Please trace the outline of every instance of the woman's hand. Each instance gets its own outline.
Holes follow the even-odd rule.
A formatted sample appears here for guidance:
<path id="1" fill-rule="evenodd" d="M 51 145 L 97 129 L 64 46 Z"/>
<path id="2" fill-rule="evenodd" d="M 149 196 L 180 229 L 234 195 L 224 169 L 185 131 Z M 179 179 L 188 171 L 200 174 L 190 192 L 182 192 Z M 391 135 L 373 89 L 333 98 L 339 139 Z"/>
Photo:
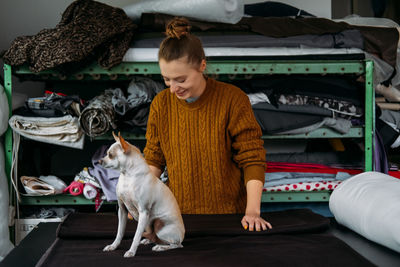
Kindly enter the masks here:
<path id="1" fill-rule="evenodd" d="M 263 184 L 260 180 L 251 180 L 246 183 L 247 195 L 247 204 L 244 217 L 241 221 L 242 225 L 245 230 L 254 231 L 254 230 L 258 231 L 270 229 L 272 228 L 271 224 L 260 217 L 260 207 Z"/>
<path id="2" fill-rule="evenodd" d="M 248 214 L 246 213 L 242 219 L 241 221 L 242 225 L 245 230 L 254 231 L 254 230 L 258 231 L 270 229 L 272 228 L 271 224 L 267 221 L 263 219 L 260 215 L 254 214 Z"/>

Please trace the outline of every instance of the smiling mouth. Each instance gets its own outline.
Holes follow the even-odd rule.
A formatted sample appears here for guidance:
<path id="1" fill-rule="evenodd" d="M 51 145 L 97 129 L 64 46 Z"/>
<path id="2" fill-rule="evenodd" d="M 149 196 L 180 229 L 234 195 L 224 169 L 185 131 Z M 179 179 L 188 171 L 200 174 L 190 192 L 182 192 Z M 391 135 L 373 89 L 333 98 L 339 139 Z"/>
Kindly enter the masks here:
<path id="1" fill-rule="evenodd" d="M 186 94 L 187 90 L 182 90 L 184 91 L 177 92 L 175 93 L 179 96 L 182 96 Z"/>

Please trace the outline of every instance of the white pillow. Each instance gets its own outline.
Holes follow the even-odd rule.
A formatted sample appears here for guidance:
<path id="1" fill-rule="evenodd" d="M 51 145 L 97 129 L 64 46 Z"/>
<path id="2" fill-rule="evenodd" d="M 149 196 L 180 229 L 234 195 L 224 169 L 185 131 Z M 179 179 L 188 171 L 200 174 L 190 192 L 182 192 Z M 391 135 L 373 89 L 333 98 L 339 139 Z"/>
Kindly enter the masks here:
<path id="1" fill-rule="evenodd" d="M 164 0 L 142 0 L 126 6 L 123 9 L 127 15 L 129 17 L 136 22 L 140 20 L 142 13 L 163 13 L 176 16 L 182 16 L 199 20 L 214 22 L 218 22 L 234 24 L 238 22 L 244 15 L 244 4 L 243 0 L 176 0 L 172 1 Z"/>
<path id="2" fill-rule="evenodd" d="M 330 197 L 329 204 L 330 209 L 338 223 L 343 225 L 358 233 L 368 239 L 390 248 L 400 253 L 400 179 L 378 172 L 365 172 L 360 174 L 356 175 L 340 184 L 333 192 Z"/>
<path id="3" fill-rule="evenodd" d="M 8 127 L 9 110 L 9 106 L 7 98 L 4 87 L 0 84 L 0 136 L 4 134 Z"/>

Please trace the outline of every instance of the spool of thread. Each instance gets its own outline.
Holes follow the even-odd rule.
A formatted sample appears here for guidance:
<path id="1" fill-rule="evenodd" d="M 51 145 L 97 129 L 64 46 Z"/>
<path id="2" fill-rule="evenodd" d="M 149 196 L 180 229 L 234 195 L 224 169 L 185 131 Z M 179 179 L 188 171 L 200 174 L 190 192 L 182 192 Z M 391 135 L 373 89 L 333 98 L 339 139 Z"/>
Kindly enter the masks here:
<path id="1" fill-rule="evenodd" d="M 83 193 L 84 185 L 83 183 L 75 181 L 73 181 L 69 186 L 64 189 L 64 192 L 68 192 L 67 191 L 72 195 L 75 196 L 79 195 Z"/>

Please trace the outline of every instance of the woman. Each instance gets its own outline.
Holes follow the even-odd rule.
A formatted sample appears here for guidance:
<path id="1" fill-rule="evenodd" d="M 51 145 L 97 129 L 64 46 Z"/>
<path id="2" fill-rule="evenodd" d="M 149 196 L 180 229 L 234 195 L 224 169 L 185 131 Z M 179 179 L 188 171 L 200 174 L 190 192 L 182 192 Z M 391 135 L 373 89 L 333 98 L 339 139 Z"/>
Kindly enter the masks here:
<path id="1" fill-rule="evenodd" d="M 164 81 L 169 88 L 159 93 L 152 102 L 149 117 L 146 136 L 147 142 L 144 151 L 145 157 L 155 175 L 159 177 L 166 165 L 168 169 L 169 186 L 176 198 L 183 214 L 208 214 L 245 213 L 241 223 L 245 229 L 260 231 L 268 229 L 272 226 L 259 215 L 265 168 L 265 154 L 260 128 L 254 117 L 248 97 L 237 87 L 208 78 L 203 74 L 206 68 L 205 54 L 200 40 L 189 32 L 190 28 L 187 19 L 175 18 L 166 27 L 167 36 L 160 45 L 159 54 L 159 64 Z"/>

